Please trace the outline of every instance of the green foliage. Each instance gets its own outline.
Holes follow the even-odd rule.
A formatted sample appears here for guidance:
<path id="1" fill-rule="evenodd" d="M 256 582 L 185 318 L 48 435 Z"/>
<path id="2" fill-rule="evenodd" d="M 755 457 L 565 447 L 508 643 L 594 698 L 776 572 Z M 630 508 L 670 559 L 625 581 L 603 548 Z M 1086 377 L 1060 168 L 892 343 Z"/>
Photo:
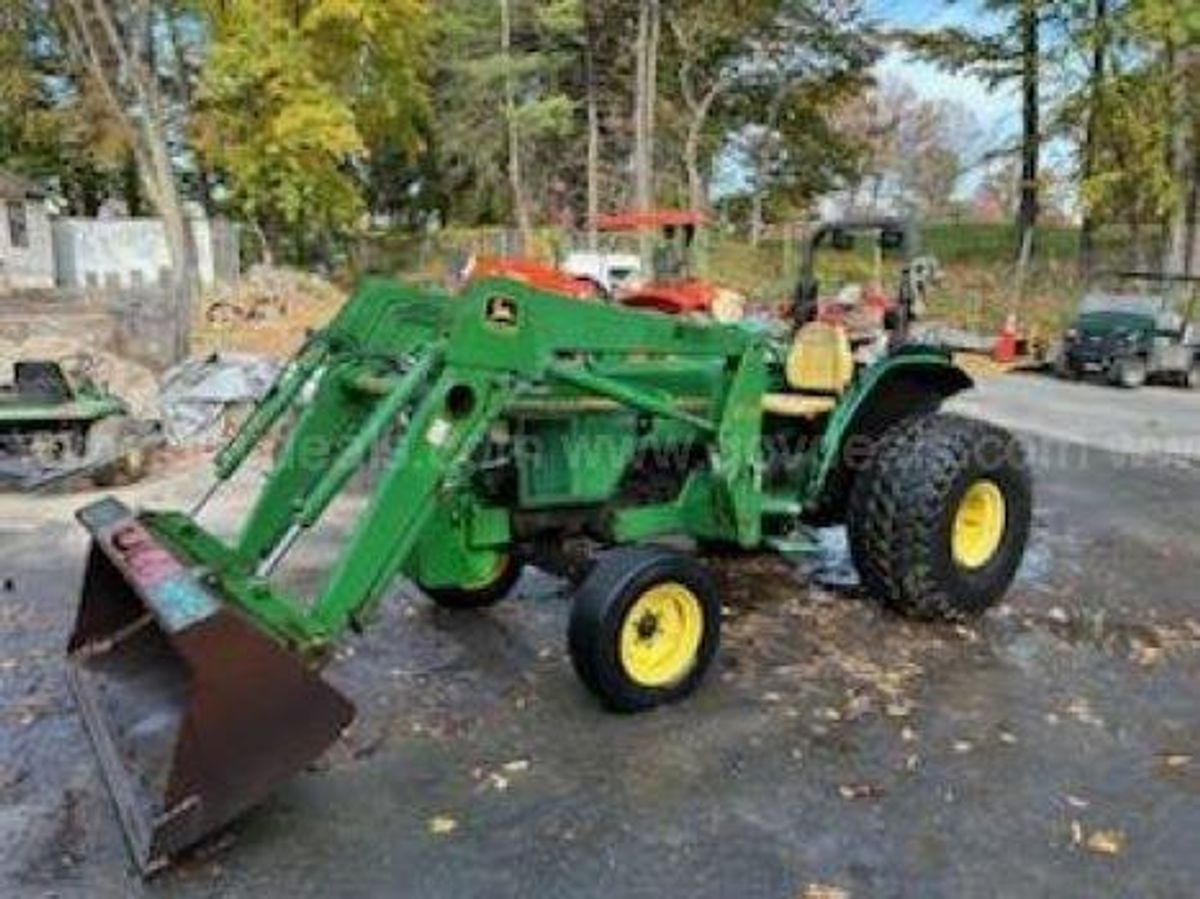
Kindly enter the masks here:
<path id="1" fill-rule="evenodd" d="M 1200 70 L 1195 66 L 1181 78 L 1176 66 L 1177 50 L 1200 41 L 1200 10 L 1169 0 L 1132 0 L 1112 7 L 1102 32 L 1095 28 L 1081 29 L 1080 40 L 1089 50 L 1099 39 L 1110 42 L 1110 61 L 1101 78 L 1093 80 L 1063 100 L 1062 119 L 1079 127 L 1090 123 L 1094 136 L 1091 170 L 1080 182 L 1080 198 L 1086 209 L 1099 221 L 1145 223 L 1163 220 L 1182 205 L 1191 186 L 1180 181 L 1172 165 L 1173 144 L 1179 129 L 1195 129 L 1199 111 Z"/>
<path id="2" fill-rule="evenodd" d="M 421 148 L 421 127 L 429 106 L 422 75 L 426 10 L 420 0 L 320 0 L 306 4 L 252 0 L 213 0 L 207 10 L 213 32 L 211 48 L 203 76 L 194 132 L 197 146 L 208 162 L 226 174 L 237 207 L 274 237 L 284 231 L 300 238 L 352 228 L 364 210 L 360 176 L 373 148 L 382 147 L 411 156 Z"/>
<path id="3" fill-rule="evenodd" d="M 0 0 L 0 165 L 47 184 L 56 185 L 77 213 L 94 213 L 105 194 L 119 189 L 129 153 L 128 136 L 109 114 L 96 85 L 86 78 L 71 82 L 63 77 L 68 67 L 63 39 L 50 6 L 39 0 Z"/>
<path id="4" fill-rule="evenodd" d="M 570 86 L 570 68 L 578 64 L 583 42 L 583 3 L 579 0 L 554 0 L 538 3 L 527 0 L 512 0 L 512 49 L 507 57 L 501 51 L 501 20 L 498 0 L 442 0 L 436 8 L 434 54 L 435 113 L 433 137 L 440 187 L 448 199 L 449 217 L 467 224 L 512 221 L 512 199 L 507 180 L 507 134 L 505 114 L 505 79 L 511 76 L 515 87 L 513 117 L 526 161 L 526 174 L 531 194 L 542 198 L 571 163 L 570 140 L 578 132 L 579 98 Z"/>

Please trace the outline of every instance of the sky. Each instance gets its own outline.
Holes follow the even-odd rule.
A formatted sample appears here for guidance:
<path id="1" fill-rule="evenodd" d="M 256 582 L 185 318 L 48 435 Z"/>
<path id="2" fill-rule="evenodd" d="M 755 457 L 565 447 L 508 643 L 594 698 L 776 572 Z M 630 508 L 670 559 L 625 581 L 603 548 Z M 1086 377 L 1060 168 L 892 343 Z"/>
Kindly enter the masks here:
<path id="1" fill-rule="evenodd" d="M 894 49 L 888 52 L 876 67 L 881 80 L 899 79 L 907 82 L 923 97 L 956 101 L 971 110 L 988 136 L 1000 140 L 1016 134 L 1019 129 L 1019 109 L 1015 89 L 1007 87 L 991 92 L 980 79 L 973 76 L 947 73 L 930 64 L 913 58 L 903 51 Z M 969 0 L 953 3 L 912 0 L 868 0 L 866 7 L 868 15 L 885 27 L 930 28 L 959 24 L 978 25 L 988 14 L 983 11 L 980 3 Z"/>
<path id="2" fill-rule="evenodd" d="M 993 91 L 978 77 L 947 73 L 900 50 L 890 50 L 876 66 L 880 80 L 898 79 L 906 81 L 922 96 L 959 102 L 972 112 L 980 125 L 979 145 L 982 153 L 1016 143 L 1021 131 L 1020 96 L 1016 84 L 1007 85 Z M 927 3 L 916 0 L 866 0 L 865 7 L 868 15 L 884 27 L 933 28 L 961 24 L 977 30 L 996 14 L 987 12 L 979 0 L 933 0 Z M 1051 140 L 1043 148 L 1043 164 L 1054 167 L 1069 166 L 1072 148 L 1061 140 Z M 976 168 L 965 176 L 958 189 L 959 195 L 970 195 L 983 175 L 981 168 Z"/>
<path id="3" fill-rule="evenodd" d="M 985 169 L 981 163 L 989 152 L 1017 143 L 1021 130 L 1020 99 L 1017 86 L 1010 83 L 992 91 L 980 78 L 967 74 L 950 74 L 929 63 L 916 59 L 903 50 L 894 48 L 888 51 L 876 65 L 876 76 L 881 83 L 904 81 L 925 98 L 953 101 L 965 107 L 976 119 L 978 130 L 971 153 L 978 158 L 965 160 L 969 167 L 959 184 L 957 193 L 960 198 L 971 197 L 984 177 Z M 981 0 L 865 0 L 866 15 L 882 28 L 937 28 L 960 24 L 975 30 L 988 25 L 994 14 L 986 11 Z M 732 160 L 724 160 L 719 166 L 717 192 L 740 189 L 744 175 Z M 1053 142 L 1046 147 L 1045 160 L 1062 162 L 1069 154 L 1070 149 Z"/>

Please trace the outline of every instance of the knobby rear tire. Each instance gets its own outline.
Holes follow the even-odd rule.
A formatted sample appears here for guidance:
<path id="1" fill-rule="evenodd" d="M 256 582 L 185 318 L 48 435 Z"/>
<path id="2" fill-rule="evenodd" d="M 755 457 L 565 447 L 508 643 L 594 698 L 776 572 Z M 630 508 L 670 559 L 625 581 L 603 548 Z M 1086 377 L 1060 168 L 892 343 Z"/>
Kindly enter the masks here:
<path id="1" fill-rule="evenodd" d="M 1005 430 L 963 417 L 939 413 L 914 417 L 894 427 L 884 436 L 870 465 L 860 475 L 852 488 L 847 521 L 852 556 L 865 590 L 896 611 L 914 618 L 962 621 L 978 615 L 996 603 L 1009 588 L 1023 557 L 1031 525 L 1032 479 L 1025 453 L 1017 440 Z M 1006 521 L 998 547 L 989 561 L 979 569 L 967 569 L 954 558 L 952 537 L 955 518 L 965 492 L 978 481 L 989 481 L 998 487 L 1006 503 Z"/>

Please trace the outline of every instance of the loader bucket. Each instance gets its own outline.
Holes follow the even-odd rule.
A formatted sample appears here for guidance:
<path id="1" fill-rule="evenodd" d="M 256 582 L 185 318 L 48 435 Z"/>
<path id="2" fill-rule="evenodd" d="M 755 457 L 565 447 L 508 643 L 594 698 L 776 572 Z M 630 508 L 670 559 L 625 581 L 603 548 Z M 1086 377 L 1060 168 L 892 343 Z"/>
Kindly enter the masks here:
<path id="1" fill-rule="evenodd" d="M 236 817 L 325 751 L 353 719 L 354 706 L 317 676 L 303 660 L 260 630 L 179 559 L 120 502 L 108 498 L 82 510 L 77 516 L 93 536 L 76 624 L 68 646 L 68 677 L 136 863 L 145 875 L 165 865 L 172 856 Z"/>

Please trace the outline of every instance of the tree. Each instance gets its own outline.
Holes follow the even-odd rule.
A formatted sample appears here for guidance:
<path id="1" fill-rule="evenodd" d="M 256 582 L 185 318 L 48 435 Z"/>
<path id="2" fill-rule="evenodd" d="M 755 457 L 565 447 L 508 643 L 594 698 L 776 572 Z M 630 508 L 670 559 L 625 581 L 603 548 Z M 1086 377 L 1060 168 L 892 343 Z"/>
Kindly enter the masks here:
<path id="1" fill-rule="evenodd" d="M 661 11 L 660 0 L 639 0 L 637 37 L 635 54 L 636 70 L 634 89 L 634 107 L 635 137 L 633 167 L 635 187 L 635 204 L 638 210 L 647 211 L 656 206 L 655 163 L 655 131 L 658 90 L 657 72 L 661 29 Z M 650 234 L 643 234 L 639 245 L 643 269 L 649 271 L 652 267 L 652 243 Z"/>
<path id="2" fill-rule="evenodd" d="M 1147 69 L 1159 77 L 1165 86 L 1165 111 L 1168 127 L 1165 164 L 1171 180 L 1171 192 L 1167 199 L 1164 251 L 1161 270 L 1168 275 L 1190 273 L 1195 241 L 1195 207 L 1200 171 L 1200 104 L 1196 96 L 1200 83 L 1200 13 L 1183 14 L 1176 4 L 1167 0 L 1133 0 L 1129 12 L 1131 30 L 1145 42 L 1152 57 Z"/>
<path id="3" fill-rule="evenodd" d="M 536 4 L 526 0 L 481 3 L 476 0 L 444 0 L 435 16 L 433 149 L 439 180 L 450 201 L 449 214 L 466 223 L 494 223 L 508 218 L 526 231 L 538 216 L 559 174 L 567 167 L 580 170 L 580 153 L 573 157 L 564 150 L 577 131 L 577 95 L 567 83 L 568 72 L 585 47 L 582 5 L 578 0 L 558 0 Z M 522 225 L 521 205 L 528 206 L 528 225 Z M 523 203 L 516 202 L 518 182 Z"/>
<path id="4" fill-rule="evenodd" d="M 987 15 L 980 18 L 986 23 L 999 22 L 997 27 L 986 26 L 980 30 L 959 26 L 933 31 L 906 33 L 907 43 L 914 51 L 952 71 L 978 74 L 993 88 L 1013 81 L 1020 86 L 1022 128 L 1020 152 L 1021 170 L 1021 192 L 1016 216 L 1018 245 L 1017 250 L 1019 277 L 1023 277 L 1035 248 L 1035 235 L 1039 211 L 1039 179 L 1043 138 L 1042 119 L 1043 59 L 1049 48 L 1045 40 L 1044 27 L 1055 5 L 1044 0 L 984 0 L 982 6 Z"/>
<path id="5" fill-rule="evenodd" d="M 736 113 L 740 120 L 737 137 L 751 170 L 751 235 L 756 244 L 765 225 L 765 210 L 771 199 L 797 209 L 850 177 L 857 152 L 831 125 L 835 111 L 867 85 L 869 65 L 878 57 L 878 50 L 862 23 L 860 6 L 832 0 L 782 0 L 752 40 L 752 54 L 740 64 L 745 72 Z"/>
<path id="6" fill-rule="evenodd" d="M 719 144 L 719 134 L 716 138 L 708 133 L 715 107 L 740 83 L 747 82 L 747 61 L 754 51 L 753 42 L 761 29 L 777 13 L 778 3 L 764 1 L 731 4 L 722 0 L 690 0 L 669 5 L 665 14 L 672 40 L 671 47 L 679 94 L 685 113 L 686 123 L 682 157 L 687 181 L 689 206 L 695 211 L 705 211 L 708 204 L 708 175 L 703 164 Z"/>
<path id="7" fill-rule="evenodd" d="M 266 247 L 279 254 L 288 244 L 297 255 L 355 226 L 365 208 L 361 190 L 373 151 L 412 159 L 419 149 L 428 100 L 423 80 L 425 11 L 418 0 L 316 0 L 302 5 L 286 0 L 208 0 L 206 10 L 212 33 L 212 44 L 201 81 L 193 133 L 204 160 L 225 176 L 235 207 L 261 229 Z"/>
<path id="8" fill-rule="evenodd" d="M 926 218 L 939 216 L 949 209 L 954 192 L 976 151 L 979 124 L 968 109 L 950 100 L 922 98 L 906 81 L 883 83 L 855 96 L 837 112 L 837 128 L 860 146 L 859 163 L 848 185 L 851 205 L 879 208 L 886 199 L 890 204 L 920 211 Z"/>
<path id="9" fill-rule="evenodd" d="M 1163 249 L 1159 263 L 1165 271 L 1187 271 L 1194 261 L 1197 154 L 1197 90 L 1200 86 L 1200 64 L 1193 49 L 1200 38 L 1200 24 L 1182 15 L 1169 0 L 1093 0 L 1086 10 L 1075 13 L 1084 23 L 1076 40 L 1092 54 L 1086 84 L 1065 99 L 1060 117 L 1082 134 L 1079 182 L 1084 211 L 1084 229 L 1081 256 L 1085 268 L 1091 268 L 1094 256 L 1092 233 L 1101 221 L 1131 225 L 1133 250 L 1139 267 L 1147 266 L 1146 226 L 1161 223 Z"/>
<path id="10" fill-rule="evenodd" d="M 185 213 L 169 142 L 174 106 L 169 86 L 164 84 L 157 62 L 156 32 L 167 10 L 160 4 L 132 0 L 55 0 L 53 8 L 67 48 L 66 56 L 77 91 L 83 85 L 94 89 L 130 149 L 142 186 L 162 221 L 171 260 L 171 280 L 176 296 L 176 351 L 179 356 L 186 354 L 192 297 L 197 287 L 197 265 L 193 235 Z"/>
<path id="11" fill-rule="evenodd" d="M 1112 37 L 1110 13 L 1110 0 L 1090 0 L 1088 24 L 1082 39 L 1090 50 L 1090 60 L 1084 116 L 1084 134 L 1082 145 L 1081 183 L 1087 184 L 1096 173 L 1100 123 L 1102 116 L 1102 104 Z M 1083 272 L 1090 273 L 1094 267 L 1094 241 L 1096 226 L 1096 218 L 1090 206 L 1085 203 L 1081 225 L 1080 244 L 1080 261 Z"/>

